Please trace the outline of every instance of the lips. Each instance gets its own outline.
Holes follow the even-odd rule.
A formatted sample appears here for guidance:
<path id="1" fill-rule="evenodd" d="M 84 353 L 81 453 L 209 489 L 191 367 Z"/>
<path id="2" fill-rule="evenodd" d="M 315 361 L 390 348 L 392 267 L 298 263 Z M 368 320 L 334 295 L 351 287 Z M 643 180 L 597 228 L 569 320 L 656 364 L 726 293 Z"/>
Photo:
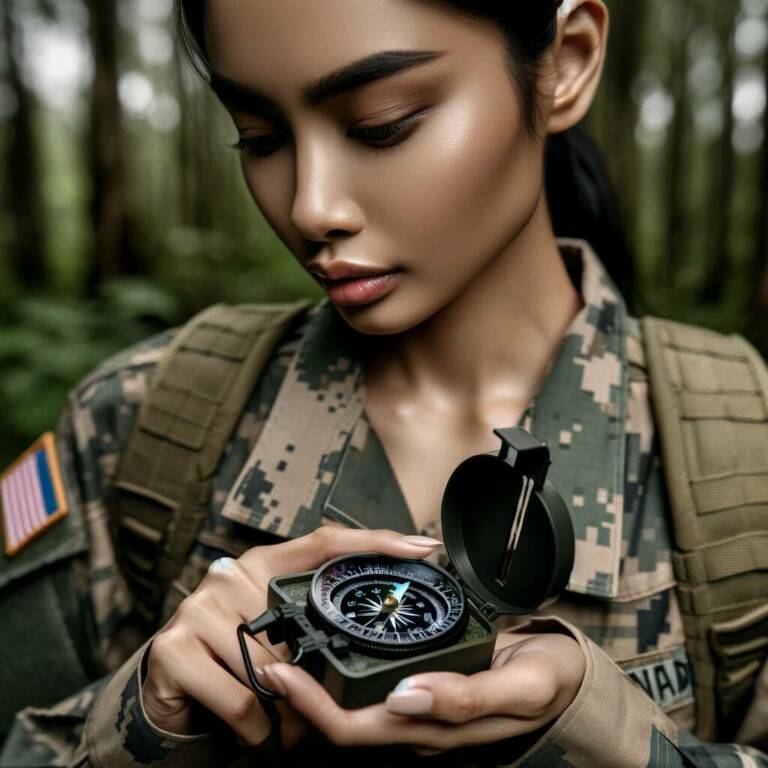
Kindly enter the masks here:
<path id="1" fill-rule="evenodd" d="M 323 282 L 367 278 L 373 278 L 389 274 L 394 271 L 346 262 L 333 261 L 324 266 L 309 264 L 307 268 L 310 272 L 322 280 Z"/>

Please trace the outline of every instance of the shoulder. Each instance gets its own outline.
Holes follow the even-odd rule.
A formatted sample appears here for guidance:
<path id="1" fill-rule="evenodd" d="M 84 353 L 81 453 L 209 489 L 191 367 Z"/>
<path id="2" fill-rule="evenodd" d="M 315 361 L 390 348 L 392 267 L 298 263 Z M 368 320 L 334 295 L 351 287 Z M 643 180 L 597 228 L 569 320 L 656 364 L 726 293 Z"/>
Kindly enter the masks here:
<path id="1" fill-rule="evenodd" d="M 766 360 L 747 338 L 737 333 L 724 333 L 703 326 L 648 315 L 641 317 L 628 317 L 626 340 L 627 363 L 639 375 L 644 374 L 654 380 L 665 374 L 669 377 L 669 382 L 675 389 L 685 389 L 697 384 L 701 388 L 714 391 L 727 390 L 735 384 L 732 375 L 738 375 L 740 380 L 748 370 L 758 377 L 758 382 L 765 388 L 768 383 L 761 375 L 766 369 Z M 699 381 L 692 381 L 692 377 L 697 377 Z"/>
<path id="2" fill-rule="evenodd" d="M 258 305 L 235 305 L 227 307 L 217 305 L 206 309 L 191 318 L 183 325 L 171 328 L 136 343 L 107 358 L 81 380 L 72 391 L 71 397 L 76 404 L 84 407 L 97 406 L 103 409 L 130 408 L 140 405 L 156 375 L 161 363 L 174 364 L 170 357 L 174 352 L 177 338 L 201 319 L 204 315 L 217 307 L 222 311 L 216 314 L 217 321 L 231 322 L 231 330 L 238 333 L 241 329 L 243 316 Z M 299 346 L 308 322 L 306 314 L 285 330 L 269 350 L 261 370 L 267 376 L 272 368 L 284 368 Z M 257 307 L 273 312 L 284 305 L 264 304 Z M 215 339 L 207 342 L 214 349 L 217 343 Z M 193 339 L 191 346 L 197 348 L 198 342 Z"/>
<path id="3" fill-rule="evenodd" d="M 121 401 L 132 402 L 140 401 L 149 380 L 171 345 L 178 328 L 172 328 L 140 341 L 106 358 L 76 384 L 71 393 L 71 399 L 78 405 L 100 402 L 104 405 L 111 403 L 118 405 Z"/>

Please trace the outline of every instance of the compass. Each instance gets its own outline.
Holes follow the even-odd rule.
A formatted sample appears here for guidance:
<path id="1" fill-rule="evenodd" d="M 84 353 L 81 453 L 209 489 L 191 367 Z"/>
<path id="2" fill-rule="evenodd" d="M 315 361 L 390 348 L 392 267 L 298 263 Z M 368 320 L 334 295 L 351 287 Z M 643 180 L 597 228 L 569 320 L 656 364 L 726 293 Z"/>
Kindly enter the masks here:
<path id="1" fill-rule="evenodd" d="M 330 631 L 343 633 L 359 648 L 377 656 L 393 658 L 443 646 L 455 640 L 465 628 L 468 616 L 467 598 L 459 583 L 443 569 L 420 560 L 399 559 L 375 554 L 336 557 L 315 572 L 308 595 L 308 615 Z"/>
<path id="2" fill-rule="evenodd" d="M 493 620 L 501 614 L 530 614 L 557 597 L 567 584 L 573 565 L 575 542 L 574 529 L 567 506 L 548 476 L 549 449 L 523 428 L 494 430 L 502 442 L 500 451 L 469 457 L 454 470 L 445 488 L 442 503 L 442 529 L 449 562 L 445 569 L 422 560 L 401 559 L 374 553 L 356 553 L 332 559 L 314 571 L 275 577 L 269 581 L 268 610 L 256 619 L 238 626 L 237 634 L 249 681 L 263 701 L 278 697 L 260 685 L 255 675 L 245 639 L 266 631 L 271 644 L 285 642 L 294 654 L 293 660 L 320 681 L 339 704 L 351 709 L 382 701 L 402 678 L 425 671 L 450 671 L 471 674 L 490 667 L 497 633 Z"/>

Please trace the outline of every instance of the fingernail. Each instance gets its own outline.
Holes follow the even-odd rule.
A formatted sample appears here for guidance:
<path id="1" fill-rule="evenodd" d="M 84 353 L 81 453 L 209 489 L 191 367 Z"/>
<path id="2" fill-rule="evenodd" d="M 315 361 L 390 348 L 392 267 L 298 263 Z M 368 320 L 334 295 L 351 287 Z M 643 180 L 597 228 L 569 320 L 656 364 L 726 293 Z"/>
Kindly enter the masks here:
<path id="1" fill-rule="evenodd" d="M 433 696 L 431 691 L 423 689 L 414 689 L 416 688 L 399 692 L 395 691 L 389 694 L 386 700 L 386 709 L 392 713 L 406 715 L 420 715 L 429 713 L 433 705 Z"/>
<path id="2" fill-rule="evenodd" d="M 401 693 L 411 688 L 412 683 L 410 678 L 403 678 L 397 685 L 393 690 L 392 693 Z"/>
<path id="3" fill-rule="evenodd" d="M 279 672 L 271 668 L 273 665 L 269 665 L 261 669 L 261 674 L 266 679 L 267 687 L 284 697 L 288 694 L 284 683 L 280 677 Z"/>
<path id="4" fill-rule="evenodd" d="M 406 536 L 403 540 L 407 543 L 414 546 L 434 548 L 442 546 L 443 542 L 430 537 L 420 536 Z"/>

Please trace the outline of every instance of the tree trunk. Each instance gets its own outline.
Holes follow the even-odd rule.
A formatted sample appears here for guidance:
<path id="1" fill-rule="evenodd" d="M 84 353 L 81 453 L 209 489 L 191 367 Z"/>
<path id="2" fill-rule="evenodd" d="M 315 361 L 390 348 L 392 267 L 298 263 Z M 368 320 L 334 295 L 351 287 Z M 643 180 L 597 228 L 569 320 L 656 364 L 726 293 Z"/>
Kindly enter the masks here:
<path id="1" fill-rule="evenodd" d="M 753 275 L 757 288 L 754 299 L 754 321 L 758 328 L 768 328 L 768 108 L 763 115 L 764 139 L 761 156 L 759 188 L 759 202 Z M 768 51 L 764 59 L 764 75 L 768 83 Z"/>
<path id="2" fill-rule="evenodd" d="M 125 272 L 126 263 L 129 259 L 126 200 L 125 195 L 125 143 L 118 92 L 117 35 L 116 0 L 87 0 L 90 17 L 90 39 L 94 64 L 94 76 L 90 118 L 89 161 L 92 185 L 91 216 L 93 235 L 93 254 L 88 287 L 94 292 L 98 285 Z"/>
<path id="3" fill-rule="evenodd" d="M 190 123 L 194 121 L 193 95 L 188 85 L 190 74 L 187 69 L 184 53 L 177 39 L 174 54 L 174 64 L 180 111 L 180 121 L 176 133 L 176 153 L 178 165 L 179 215 L 180 222 L 186 226 L 192 222 L 192 204 L 194 183 L 192 160 L 194 144 L 190 137 Z"/>
<path id="4" fill-rule="evenodd" d="M 723 67 L 722 107 L 723 127 L 721 136 L 715 147 L 712 162 L 714 172 L 712 185 L 709 220 L 710 226 L 709 237 L 710 249 L 707 255 L 707 264 L 699 297 L 705 302 L 718 303 L 722 298 L 726 286 L 730 263 L 730 247 L 732 199 L 734 188 L 735 162 L 732 136 L 734 128 L 733 104 L 736 57 L 734 38 L 736 15 L 727 4 L 723 4 L 716 16 L 716 24 L 720 37 Z"/>
<path id="5" fill-rule="evenodd" d="M 181 113 L 176 154 L 179 166 L 179 176 L 181 219 L 184 225 L 203 230 L 212 228 L 214 219 L 213 211 L 218 198 L 211 195 L 211 190 L 216 188 L 213 177 L 215 164 L 211 154 L 211 147 L 214 115 L 211 110 L 211 98 L 206 89 L 200 90 L 192 78 L 197 77 L 186 64 L 183 51 L 177 44 L 176 57 L 176 72 L 180 101 Z"/>
<path id="6" fill-rule="evenodd" d="M 641 58 L 644 48 L 644 33 L 649 4 L 635 0 L 617 0 L 612 7 L 612 22 L 607 59 L 610 64 L 604 73 L 607 108 L 604 112 L 604 131 L 606 153 L 610 163 L 628 241 L 635 242 L 638 204 L 638 155 L 634 137 L 638 116 L 637 102 L 631 96 L 633 84 L 640 68 Z"/>
<path id="7" fill-rule="evenodd" d="M 5 205 L 11 214 L 14 231 L 10 248 L 12 272 L 22 285 L 28 288 L 39 288 L 44 284 L 46 277 L 46 214 L 41 188 L 38 151 L 33 126 L 34 102 L 20 75 L 21 48 L 18 29 L 15 23 L 15 10 L 11 0 L 0 0 L 2 8 L 3 42 L 7 57 L 6 80 L 15 98 L 16 108 L 8 123 L 9 130 L 4 160 L 6 195 Z"/>
<path id="8" fill-rule="evenodd" d="M 667 172 L 664 180 L 667 217 L 666 230 L 666 250 L 659 262 L 659 279 L 664 287 L 668 304 L 674 300 L 676 279 L 684 259 L 687 232 L 686 219 L 687 197 L 685 193 L 684 152 L 688 128 L 689 97 L 688 88 L 688 34 L 691 19 L 690 10 L 686 3 L 675 3 L 675 10 L 677 14 L 676 25 L 677 29 L 671 54 L 670 90 L 675 106 L 674 116 L 669 129 L 666 168 Z"/>

